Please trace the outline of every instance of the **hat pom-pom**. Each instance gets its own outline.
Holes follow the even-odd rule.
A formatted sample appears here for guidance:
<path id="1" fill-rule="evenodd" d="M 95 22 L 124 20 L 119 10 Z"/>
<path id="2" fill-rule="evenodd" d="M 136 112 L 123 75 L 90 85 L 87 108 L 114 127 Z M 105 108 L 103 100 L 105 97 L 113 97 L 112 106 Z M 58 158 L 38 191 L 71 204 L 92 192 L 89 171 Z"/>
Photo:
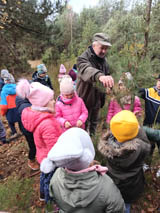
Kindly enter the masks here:
<path id="1" fill-rule="evenodd" d="M 41 172 L 46 173 L 44 174 L 54 171 L 56 167 L 53 161 L 52 161 L 48 158 L 44 158 L 41 163 L 40 166 L 40 168 Z"/>
<path id="2" fill-rule="evenodd" d="M 16 94 L 20 97 L 24 99 L 29 97 L 30 91 L 30 84 L 28 80 L 26 79 L 20 79 L 17 84 L 16 89 Z"/>

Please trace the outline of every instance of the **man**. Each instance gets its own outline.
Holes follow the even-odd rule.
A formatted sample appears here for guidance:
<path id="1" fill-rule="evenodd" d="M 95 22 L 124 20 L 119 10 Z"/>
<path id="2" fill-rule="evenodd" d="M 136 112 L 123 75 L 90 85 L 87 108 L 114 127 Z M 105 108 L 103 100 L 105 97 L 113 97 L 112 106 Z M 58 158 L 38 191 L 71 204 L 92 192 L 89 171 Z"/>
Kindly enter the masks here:
<path id="1" fill-rule="evenodd" d="M 145 101 L 145 118 L 143 124 L 145 126 L 154 127 L 155 129 L 155 124 L 158 128 L 158 124 L 160 127 L 160 75 L 155 79 L 157 80 L 156 85 L 156 86 L 149 88 L 145 89 L 145 88 L 140 89 L 140 97 L 144 99 Z M 153 152 L 155 147 L 155 143 L 153 143 L 151 147 L 151 155 Z M 159 152 L 160 154 L 160 148 L 158 144 L 156 145 L 158 145 Z"/>
<path id="2" fill-rule="evenodd" d="M 77 92 L 78 94 L 84 101 L 88 110 L 88 118 L 86 128 L 89 127 L 88 128 L 90 135 L 96 134 L 95 133 L 96 128 L 98 121 L 98 116 L 100 108 L 103 107 L 105 100 L 105 93 L 104 93 L 98 89 L 95 85 L 96 82 L 101 82 L 104 87 L 107 87 L 112 88 L 114 84 L 114 80 L 113 79 L 109 74 L 109 67 L 105 59 L 105 56 L 107 52 L 108 48 L 112 46 L 109 42 L 108 38 L 107 37 L 104 33 L 96 33 L 93 37 L 93 41 L 92 45 L 88 47 L 88 48 L 82 55 L 78 57 L 77 62 L 78 73 L 77 82 Z"/>

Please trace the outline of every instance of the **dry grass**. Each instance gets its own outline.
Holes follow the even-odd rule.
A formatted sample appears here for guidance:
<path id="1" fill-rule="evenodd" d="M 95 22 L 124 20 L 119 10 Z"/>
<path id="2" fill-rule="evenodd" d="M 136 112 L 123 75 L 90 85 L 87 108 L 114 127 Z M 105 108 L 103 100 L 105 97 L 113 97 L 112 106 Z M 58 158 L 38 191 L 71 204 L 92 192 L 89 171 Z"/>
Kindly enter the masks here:
<path id="1" fill-rule="evenodd" d="M 31 68 L 33 68 L 33 69 L 37 67 L 37 65 L 38 65 L 42 63 L 42 60 L 40 59 L 38 60 L 28 60 L 29 65 L 30 63 Z"/>

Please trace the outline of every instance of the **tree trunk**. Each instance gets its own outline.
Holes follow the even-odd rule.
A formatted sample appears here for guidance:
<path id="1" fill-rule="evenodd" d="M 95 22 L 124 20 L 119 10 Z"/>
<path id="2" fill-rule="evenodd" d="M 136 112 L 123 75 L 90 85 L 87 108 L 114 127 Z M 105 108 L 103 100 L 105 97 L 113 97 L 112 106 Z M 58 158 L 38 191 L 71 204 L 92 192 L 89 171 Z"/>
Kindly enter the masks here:
<path id="1" fill-rule="evenodd" d="M 151 10 L 152 0 L 148 0 L 147 3 L 146 18 L 145 17 L 146 24 L 146 28 L 144 36 L 145 41 L 144 39 L 144 55 L 146 56 L 148 49 L 148 44 L 149 36 L 149 32 L 150 18 Z"/>

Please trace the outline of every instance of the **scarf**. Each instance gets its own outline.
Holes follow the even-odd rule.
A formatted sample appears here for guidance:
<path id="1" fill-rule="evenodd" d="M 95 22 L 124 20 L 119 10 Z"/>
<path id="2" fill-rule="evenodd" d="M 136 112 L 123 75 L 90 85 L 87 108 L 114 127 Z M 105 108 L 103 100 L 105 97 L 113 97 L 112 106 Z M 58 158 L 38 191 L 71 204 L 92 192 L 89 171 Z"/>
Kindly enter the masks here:
<path id="1" fill-rule="evenodd" d="M 65 168 L 68 173 L 78 174 L 79 173 L 84 173 L 88 172 L 95 171 L 101 174 L 102 175 L 104 175 L 108 170 L 108 168 L 106 167 L 100 166 L 102 165 L 94 165 L 94 166 L 78 171 L 74 172 L 76 171 L 72 171 L 66 168 Z"/>

